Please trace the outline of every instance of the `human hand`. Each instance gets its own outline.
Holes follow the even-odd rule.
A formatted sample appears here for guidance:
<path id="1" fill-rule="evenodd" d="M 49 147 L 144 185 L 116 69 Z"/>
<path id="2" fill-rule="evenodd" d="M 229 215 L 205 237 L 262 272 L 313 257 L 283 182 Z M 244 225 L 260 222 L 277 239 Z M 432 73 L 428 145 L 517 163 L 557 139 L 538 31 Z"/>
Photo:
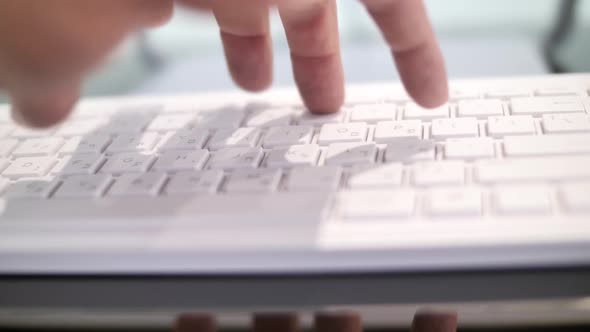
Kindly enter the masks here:
<path id="1" fill-rule="evenodd" d="M 130 32 L 164 23 L 172 14 L 173 0 L 56 0 L 46 1 L 24 0 L 7 0 L 0 2 L 0 88 L 9 92 L 13 106 L 13 117 L 19 122 L 38 127 L 50 126 L 65 118 L 79 96 L 80 85 L 86 73 L 98 65 L 108 52 Z M 335 0 L 181 0 L 185 4 L 198 8 L 212 10 L 218 22 L 230 72 L 236 83 L 247 90 L 258 91 L 268 87 L 272 79 L 272 56 L 268 22 L 269 6 L 277 5 L 284 26 L 291 51 L 295 79 L 305 104 L 310 110 L 320 113 L 337 111 L 344 99 L 344 80 L 339 48 Z M 361 0 L 380 28 L 391 49 L 403 83 L 411 96 L 421 105 L 429 107 L 443 103 L 447 97 L 446 75 L 442 58 L 421 0 Z"/>
<path id="2" fill-rule="evenodd" d="M 317 332 L 362 332 L 363 329 L 361 317 L 357 313 L 351 312 L 321 312 L 315 314 L 313 330 Z M 457 328 L 457 314 L 453 312 L 418 311 L 415 315 L 411 327 L 411 332 L 456 332 Z M 297 315 L 289 313 L 265 313 L 261 314 L 254 314 L 252 321 L 252 332 L 298 332 L 301 330 Z M 175 328 L 175 332 L 216 332 L 217 328 L 215 319 L 212 315 L 195 313 L 181 315 L 176 319 Z"/>

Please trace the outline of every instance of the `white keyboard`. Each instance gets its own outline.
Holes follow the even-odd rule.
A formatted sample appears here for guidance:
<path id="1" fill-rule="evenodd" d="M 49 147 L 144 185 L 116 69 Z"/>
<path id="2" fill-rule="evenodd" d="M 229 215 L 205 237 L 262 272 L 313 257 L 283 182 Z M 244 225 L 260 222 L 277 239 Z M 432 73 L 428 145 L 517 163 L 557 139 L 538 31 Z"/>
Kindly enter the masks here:
<path id="1" fill-rule="evenodd" d="M 379 84 L 350 86 L 346 103 L 338 114 L 312 115 L 301 106 L 295 91 L 275 91 L 260 95 L 222 93 L 172 97 L 101 98 L 84 100 L 67 122 L 49 130 L 35 131 L 11 124 L 6 104 L 0 113 L 0 273 L 123 272 L 223 272 L 441 269 L 525 265 L 558 265 L 590 262 L 590 74 L 453 82 L 450 103 L 435 109 L 424 110 L 409 100 L 399 85 Z"/>

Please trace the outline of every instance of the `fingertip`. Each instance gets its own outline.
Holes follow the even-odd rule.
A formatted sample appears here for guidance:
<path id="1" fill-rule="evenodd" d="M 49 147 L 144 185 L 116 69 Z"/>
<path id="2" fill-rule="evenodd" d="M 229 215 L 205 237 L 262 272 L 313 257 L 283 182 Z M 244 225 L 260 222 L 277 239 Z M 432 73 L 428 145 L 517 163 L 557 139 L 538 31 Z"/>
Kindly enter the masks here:
<path id="1" fill-rule="evenodd" d="M 339 54 L 332 54 L 332 55 L 313 57 L 306 57 L 291 55 L 295 79 L 297 85 L 305 106 L 313 113 L 322 114 L 333 113 L 338 111 L 344 102 L 345 96 L 344 81 L 344 77 L 341 60 Z"/>
<path id="2" fill-rule="evenodd" d="M 420 106 L 427 108 L 433 108 L 441 105 L 447 102 L 449 97 L 448 82 L 444 61 L 441 53 L 436 44 L 432 43 L 419 48 L 413 49 L 406 52 L 394 53 L 395 61 L 397 67 L 402 81 L 407 92 Z"/>
<path id="3" fill-rule="evenodd" d="M 67 117 L 77 101 L 80 92 L 76 89 L 64 90 L 52 94 L 38 93 L 31 93 L 23 95 L 11 95 L 12 109 L 12 117 L 14 121 L 22 125 L 37 128 L 46 128 L 54 125 L 62 121 Z"/>

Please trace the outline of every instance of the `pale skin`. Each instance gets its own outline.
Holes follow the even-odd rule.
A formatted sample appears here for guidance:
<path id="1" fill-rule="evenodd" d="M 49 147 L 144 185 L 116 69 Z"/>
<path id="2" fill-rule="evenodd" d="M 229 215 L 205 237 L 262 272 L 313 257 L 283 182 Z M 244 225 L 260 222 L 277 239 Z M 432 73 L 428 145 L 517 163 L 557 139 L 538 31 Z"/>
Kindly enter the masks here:
<path id="1" fill-rule="evenodd" d="M 131 32 L 165 24 L 173 14 L 174 0 L 2 0 L 0 4 L 0 89 L 8 93 L 13 105 L 13 118 L 22 124 L 37 127 L 51 126 L 65 119 L 78 99 L 82 83 L 86 75 L 98 66 L 111 50 Z M 260 91 L 269 87 L 272 81 L 272 55 L 268 15 L 270 6 L 277 7 L 287 36 L 295 80 L 303 101 L 312 112 L 325 113 L 337 111 L 344 101 L 344 78 L 339 45 L 336 9 L 336 0 L 178 0 L 184 5 L 200 10 L 209 10 L 214 14 L 219 27 L 229 71 L 235 83 L 247 91 Z M 385 41 L 389 45 L 396 66 L 406 90 L 415 101 L 424 107 L 434 107 L 446 102 L 448 91 L 444 63 L 424 7 L 422 0 L 359 0 L 365 5 L 367 11 L 381 31 Z"/>

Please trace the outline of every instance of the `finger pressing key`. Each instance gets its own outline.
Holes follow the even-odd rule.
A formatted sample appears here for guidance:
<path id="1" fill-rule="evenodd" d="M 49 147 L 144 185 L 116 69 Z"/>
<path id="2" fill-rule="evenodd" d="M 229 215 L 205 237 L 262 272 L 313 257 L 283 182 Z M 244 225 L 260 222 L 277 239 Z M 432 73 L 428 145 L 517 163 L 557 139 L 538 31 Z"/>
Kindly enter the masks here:
<path id="1" fill-rule="evenodd" d="M 322 312 L 316 313 L 314 321 L 316 332 L 362 332 L 363 329 L 361 316 L 358 313 L 345 311 L 346 312 Z"/>
<path id="2" fill-rule="evenodd" d="M 344 76 L 339 46 L 336 0 L 282 0 L 278 2 L 278 7 L 290 49 L 293 69 L 295 80 L 305 104 L 313 113 L 329 113 L 338 111 L 344 100 Z"/>
<path id="3" fill-rule="evenodd" d="M 456 332 L 457 328 L 457 324 L 458 318 L 457 313 L 451 312 L 450 313 L 429 311 L 422 311 L 415 314 L 413 322 L 411 332 Z"/>
<path id="4" fill-rule="evenodd" d="M 299 321 L 297 315 L 293 313 L 258 313 L 253 315 L 253 332 L 296 332 L 300 330 Z"/>
<path id="5" fill-rule="evenodd" d="M 213 315 L 205 313 L 190 313 L 188 314 L 183 314 L 178 317 L 175 324 L 175 332 L 216 332 L 217 328 L 216 320 Z"/>

